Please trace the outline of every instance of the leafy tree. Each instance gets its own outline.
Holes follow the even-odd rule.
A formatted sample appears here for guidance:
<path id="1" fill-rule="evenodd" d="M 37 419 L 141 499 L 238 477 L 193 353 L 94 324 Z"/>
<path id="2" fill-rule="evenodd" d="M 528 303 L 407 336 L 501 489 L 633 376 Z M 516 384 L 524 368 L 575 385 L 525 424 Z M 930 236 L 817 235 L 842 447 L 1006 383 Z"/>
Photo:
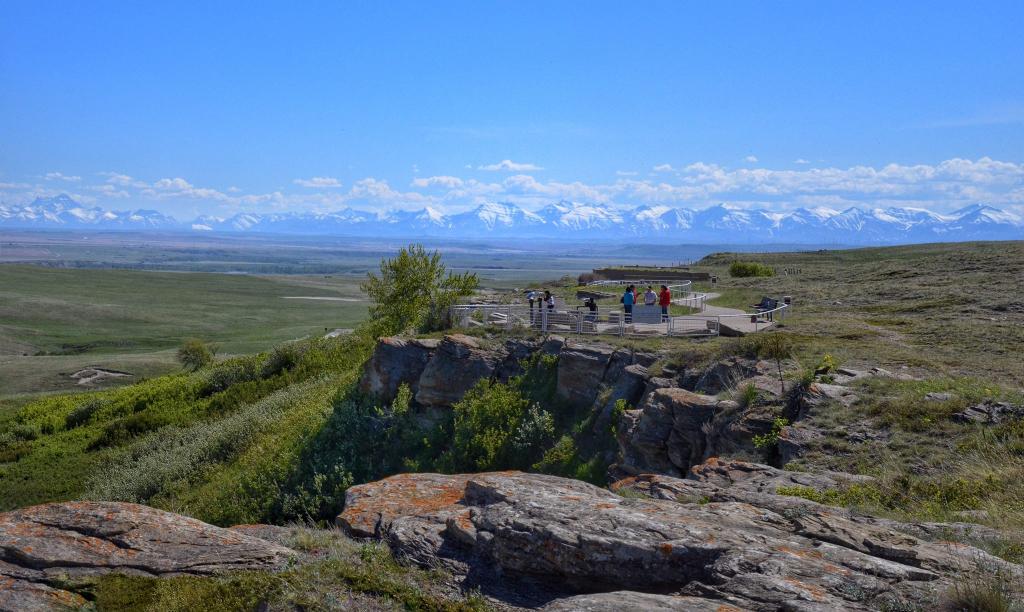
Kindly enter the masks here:
<path id="1" fill-rule="evenodd" d="M 192 371 L 196 371 L 213 363 L 217 347 L 203 342 L 197 339 L 187 339 L 178 350 L 177 355 L 178 361 L 183 365 L 186 370 Z"/>
<path id="2" fill-rule="evenodd" d="M 411 245 L 400 250 L 397 256 L 391 259 L 381 260 L 379 276 L 370 272 L 361 287 L 374 303 L 370 310 L 370 320 L 376 335 L 392 335 L 408 331 L 432 331 L 448 327 L 448 309 L 461 297 L 471 295 L 480 282 L 474 273 L 453 274 L 447 271 L 437 251 L 428 252 L 420 245 Z"/>

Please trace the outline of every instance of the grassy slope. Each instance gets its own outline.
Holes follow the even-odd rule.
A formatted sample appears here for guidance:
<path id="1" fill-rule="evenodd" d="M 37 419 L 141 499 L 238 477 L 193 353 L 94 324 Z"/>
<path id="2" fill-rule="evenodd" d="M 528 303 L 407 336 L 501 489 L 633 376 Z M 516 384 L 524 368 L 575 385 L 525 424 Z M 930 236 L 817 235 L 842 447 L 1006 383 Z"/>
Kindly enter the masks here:
<path id="1" fill-rule="evenodd" d="M 718 254 L 704 259 L 700 268 L 720 272 L 724 305 L 755 303 L 761 295 L 794 297 L 793 316 L 786 322 L 789 331 L 799 336 L 807 357 L 827 351 L 851 361 L 876 362 L 892 366 L 902 365 L 951 376 L 974 376 L 1012 384 L 1024 379 L 1024 360 L 1019 359 L 1019 347 L 1024 345 L 1024 298 L 1020 293 L 1020 282 L 1024 275 L 1024 242 L 998 242 L 924 245 L 805 253 L 752 254 Z M 727 264 L 736 259 L 761 262 L 776 268 L 780 275 L 770 278 L 727 279 Z M 800 274 L 782 275 L 784 268 L 799 269 Z"/>
<path id="2" fill-rule="evenodd" d="M 141 378 L 174 369 L 174 350 L 185 337 L 197 337 L 220 343 L 224 353 L 239 354 L 265 350 L 279 342 L 322 332 L 325 327 L 353 327 L 365 317 L 366 305 L 358 302 L 282 299 L 286 296 L 319 296 L 361 299 L 356 277 L 286 276 L 261 277 L 234 275 L 105 270 L 76 270 L 0 265 L 0 397 L 27 392 L 77 389 L 76 383 L 66 375 L 90 364 L 130 372 Z"/>

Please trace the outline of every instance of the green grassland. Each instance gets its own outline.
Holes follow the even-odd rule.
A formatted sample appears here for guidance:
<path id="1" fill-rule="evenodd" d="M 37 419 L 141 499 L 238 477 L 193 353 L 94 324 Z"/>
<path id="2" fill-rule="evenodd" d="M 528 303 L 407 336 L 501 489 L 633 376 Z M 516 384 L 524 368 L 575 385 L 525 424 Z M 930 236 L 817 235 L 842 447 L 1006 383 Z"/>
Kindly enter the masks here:
<path id="1" fill-rule="evenodd" d="M 34 266 L 0 265 L 0 397 L 32 392 L 76 389 L 78 383 L 67 375 L 90 365 L 132 373 L 138 379 L 175 370 L 174 351 L 185 338 L 194 337 L 219 344 L 222 354 L 246 354 L 265 350 L 280 342 L 323 333 L 325 328 L 352 328 L 365 317 L 367 304 L 357 286 L 363 277 L 345 276 L 266 276 L 85 269 L 57 269 Z M 299 299 L 285 299 L 293 296 L 338 298 L 351 301 Z"/>

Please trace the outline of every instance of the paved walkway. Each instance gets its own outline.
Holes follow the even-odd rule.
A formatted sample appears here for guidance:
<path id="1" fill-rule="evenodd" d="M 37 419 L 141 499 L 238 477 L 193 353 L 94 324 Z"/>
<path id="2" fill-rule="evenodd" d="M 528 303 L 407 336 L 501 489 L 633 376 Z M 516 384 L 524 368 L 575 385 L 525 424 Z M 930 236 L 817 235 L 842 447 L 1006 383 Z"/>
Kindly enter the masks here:
<path id="1" fill-rule="evenodd" d="M 755 324 L 751 322 L 749 311 L 706 304 L 704 311 L 694 316 L 720 317 L 721 335 L 730 335 L 725 328 L 741 334 L 751 333 L 764 330 L 774 326 L 774 322 L 758 320 Z M 720 293 L 707 293 L 707 301 L 719 297 Z"/>

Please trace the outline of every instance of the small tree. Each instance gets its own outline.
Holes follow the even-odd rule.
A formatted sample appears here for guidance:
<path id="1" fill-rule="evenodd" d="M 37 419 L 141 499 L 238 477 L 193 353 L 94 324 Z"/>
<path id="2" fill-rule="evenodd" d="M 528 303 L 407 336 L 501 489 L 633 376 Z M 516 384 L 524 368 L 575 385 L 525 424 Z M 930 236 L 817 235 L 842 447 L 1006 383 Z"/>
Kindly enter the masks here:
<path id="1" fill-rule="evenodd" d="M 184 368 L 190 371 L 195 371 L 213 363 L 216 350 L 216 345 L 209 345 L 198 339 L 187 339 L 178 350 L 177 355 L 177 360 L 182 364 Z"/>
<path id="2" fill-rule="evenodd" d="M 376 335 L 392 335 L 412 330 L 419 331 L 432 331 L 445 328 L 448 324 L 448 311 L 458 298 L 472 294 L 479 284 L 477 276 L 472 273 L 454 274 L 447 271 L 437 250 L 429 253 L 420 245 L 411 245 L 400 250 L 395 258 L 382 260 L 379 276 L 370 272 L 361 288 L 373 302 L 370 311 L 371 324 Z"/>
<path id="3" fill-rule="evenodd" d="M 757 353 L 758 357 L 769 359 L 773 360 L 776 364 L 780 381 L 780 391 L 785 391 L 782 367 L 782 361 L 789 358 L 792 353 L 792 345 L 789 339 L 785 335 L 778 333 L 769 333 L 757 338 Z"/>

